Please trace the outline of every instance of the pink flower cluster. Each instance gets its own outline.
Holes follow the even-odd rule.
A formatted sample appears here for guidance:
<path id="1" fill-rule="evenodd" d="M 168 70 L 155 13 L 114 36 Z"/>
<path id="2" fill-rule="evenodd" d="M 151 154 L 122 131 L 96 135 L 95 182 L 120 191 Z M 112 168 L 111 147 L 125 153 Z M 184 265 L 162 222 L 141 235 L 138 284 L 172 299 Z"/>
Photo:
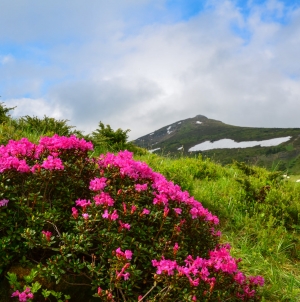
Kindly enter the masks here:
<path id="1" fill-rule="evenodd" d="M 26 302 L 28 298 L 29 299 L 33 299 L 34 296 L 32 292 L 31 294 L 31 289 L 28 287 L 26 287 L 25 291 L 24 291 L 20 293 L 18 290 L 13 293 L 11 297 L 18 297 L 20 302 Z"/>
<path id="2" fill-rule="evenodd" d="M 55 151 L 61 149 L 75 149 L 83 151 L 93 150 L 93 146 L 91 142 L 87 142 L 83 139 L 79 139 L 74 135 L 69 136 L 71 137 L 60 136 L 56 134 L 52 137 L 44 137 L 40 139 L 39 146 L 40 148 L 45 149 L 52 151 Z"/>
<path id="3" fill-rule="evenodd" d="M 9 200 L 4 199 L 0 201 L 0 207 L 4 206 L 8 206 L 7 205 L 9 201 Z"/>
<path id="4" fill-rule="evenodd" d="M 107 178 L 103 177 L 99 178 L 96 178 L 90 181 L 90 184 L 89 189 L 92 191 L 98 191 L 103 190 L 106 186 L 106 182 Z"/>
<path id="5" fill-rule="evenodd" d="M 132 258 L 132 254 L 133 254 L 131 250 L 125 250 L 125 252 L 122 251 L 120 247 L 116 249 L 115 252 L 118 259 L 129 260 L 133 259 Z M 128 263 L 126 263 L 122 268 L 120 272 L 117 269 L 116 272 L 116 279 L 118 280 L 122 277 L 125 279 L 123 280 L 128 280 L 130 275 L 128 272 L 125 272 L 126 269 L 130 267 L 130 264 Z"/>
<path id="6" fill-rule="evenodd" d="M 148 185 L 146 184 L 140 185 L 142 184 L 135 184 L 135 190 L 139 192 L 144 191 L 146 191 L 148 189 Z"/>
<path id="7" fill-rule="evenodd" d="M 180 205 L 181 203 L 189 206 L 192 219 L 201 219 L 210 222 L 216 226 L 219 222 L 218 216 L 213 215 L 206 209 L 202 205 L 202 204 L 189 195 L 187 191 L 182 192 L 179 186 L 169 181 L 162 175 L 153 171 L 147 164 L 132 159 L 132 153 L 128 151 L 121 151 L 116 155 L 109 153 L 105 155 L 100 155 L 98 163 L 100 169 L 104 169 L 114 167 L 119 169 L 121 176 L 126 176 L 131 178 L 134 180 L 142 179 L 147 180 L 152 183 L 152 189 L 155 189 L 154 195 L 153 204 L 158 205 L 164 205 L 164 210 L 163 214 L 165 217 L 168 213 L 169 202 L 172 201 Z M 140 192 L 148 189 L 148 184 L 135 184 L 135 190 Z M 173 210 L 180 216 L 182 209 L 177 207 Z M 215 233 L 218 235 L 221 233 Z"/>
<path id="8" fill-rule="evenodd" d="M 131 250 L 125 250 L 125 252 L 122 251 L 120 247 L 118 248 L 117 248 L 115 252 L 116 252 L 116 256 L 119 258 L 121 258 L 131 260 L 132 258 L 133 253 L 132 252 Z"/>
<path id="9" fill-rule="evenodd" d="M 48 242 L 51 240 L 52 233 L 49 231 L 42 231 L 42 233 L 45 237 Z"/>
<path id="10" fill-rule="evenodd" d="M 94 195 L 95 205 L 99 206 L 100 205 L 109 206 L 113 206 L 115 202 L 110 196 L 109 194 L 105 192 L 101 192 L 101 193 L 95 196 Z"/>
<path id="11" fill-rule="evenodd" d="M 108 212 L 108 210 L 105 210 L 103 215 L 102 216 L 103 218 L 108 219 L 113 221 L 117 219 L 119 216 L 117 213 L 117 210 L 115 210 L 111 213 Z"/>
<path id="12" fill-rule="evenodd" d="M 41 167 L 48 170 L 63 170 L 64 168 L 64 167 L 60 158 L 54 158 L 53 156 L 49 155 L 45 161 L 44 159 L 43 165 L 42 163 Z"/>
<path id="13" fill-rule="evenodd" d="M 6 146 L 0 146 L 0 173 L 1 173 L 7 170 L 14 169 L 22 173 L 26 173 L 30 172 L 34 173 L 41 168 L 52 170 L 61 170 L 64 168 L 62 162 L 58 157 L 62 150 L 74 149 L 84 151 L 92 150 L 93 146 L 91 142 L 87 142 L 83 139 L 79 139 L 73 135 L 69 137 L 59 136 L 55 134 L 53 137 L 42 137 L 38 145 L 33 144 L 26 138 L 22 138 L 21 140 L 17 141 L 10 140 Z M 43 156 L 46 152 L 48 155 L 47 159 L 40 163 L 36 163 L 32 166 L 30 166 L 29 161 L 42 161 Z"/>
<path id="14" fill-rule="evenodd" d="M 264 280 L 262 276 L 250 277 L 248 278 L 242 273 L 238 269 L 237 263 L 240 261 L 233 258 L 229 255 L 230 246 L 227 244 L 218 248 L 217 248 L 209 253 L 209 259 L 204 259 L 197 256 L 195 260 L 190 254 L 185 260 L 185 265 L 181 266 L 174 260 L 168 260 L 163 257 L 160 261 L 152 260 L 152 265 L 157 268 L 156 274 L 162 274 L 170 276 L 175 274 L 180 277 L 186 276 L 191 286 L 197 287 L 200 283 L 202 281 L 210 285 L 210 288 L 213 288 L 216 282 L 216 277 L 210 277 L 210 273 L 224 273 L 231 276 L 240 286 L 242 293 L 238 292 L 237 295 L 241 299 L 254 297 L 255 293 L 253 286 L 257 285 L 262 286 L 264 285 Z M 175 244 L 174 249 L 176 245 L 176 252 L 179 246 Z"/>
<path id="15" fill-rule="evenodd" d="M 82 207 L 85 211 L 86 207 L 91 206 L 91 204 L 90 200 L 83 199 L 79 199 L 75 201 L 76 205 Z M 73 211 L 73 208 L 72 209 Z"/>

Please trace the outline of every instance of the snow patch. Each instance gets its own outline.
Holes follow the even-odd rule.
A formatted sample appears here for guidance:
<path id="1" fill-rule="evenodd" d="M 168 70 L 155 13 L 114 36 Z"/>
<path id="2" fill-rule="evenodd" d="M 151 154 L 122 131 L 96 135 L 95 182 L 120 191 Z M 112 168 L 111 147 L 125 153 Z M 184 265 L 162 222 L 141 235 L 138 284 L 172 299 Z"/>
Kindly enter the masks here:
<path id="1" fill-rule="evenodd" d="M 236 142 L 230 139 L 224 139 L 217 141 L 214 142 L 206 141 L 200 144 L 196 145 L 188 150 L 189 152 L 194 151 L 204 151 L 213 149 L 234 148 L 245 148 L 252 147 L 260 145 L 262 147 L 264 147 L 275 146 L 287 141 L 292 137 L 290 136 L 286 137 L 284 137 L 271 139 L 262 141 L 254 141 Z"/>
<path id="2" fill-rule="evenodd" d="M 157 149 L 147 150 L 151 153 L 152 153 L 160 149 L 161 148 L 155 148 Z"/>
<path id="3" fill-rule="evenodd" d="M 170 130 L 172 126 L 169 126 L 167 129 L 167 134 L 169 134 L 173 132 L 174 131 L 170 131 Z"/>
<path id="4" fill-rule="evenodd" d="M 198 121 L 196 121 L 196 124 L 202 124 L 202 122 Z"/>
<path id="5" fill-rule="evenodd" d="M 154 133 L 155 132 L 151 133 L 148 135 L 153 135 Z"/>
<path id="6" fill-rule="evenodd" d="M 178 122 L 178 124 L 181 124 L 181 122 Z"/>

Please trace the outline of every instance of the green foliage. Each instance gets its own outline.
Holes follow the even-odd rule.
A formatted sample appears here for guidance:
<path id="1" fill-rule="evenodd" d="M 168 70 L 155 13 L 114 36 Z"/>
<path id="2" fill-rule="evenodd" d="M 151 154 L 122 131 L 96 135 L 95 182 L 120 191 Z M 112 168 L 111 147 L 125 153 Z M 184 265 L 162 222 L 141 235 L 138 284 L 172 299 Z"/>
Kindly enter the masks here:
<path id="1" fill-rule="evenodd" d="M 16 128 L 31 133 L 37 133 L 40 135 L 50 136 L 56 134 L 57 134 L 61 136 L 70 136 L 71 134 L 75 134 L 75 132 L 71 129 L 75 127 L 67 125 L 68 120 L 57 120 L 57 119 L 45 116 L 43 118 L 39 118 L 35 116 L 31 117 L 27 115 L 22 117 L 16 121 Z"/>
<path id="2" fill-rule="evenodd" d="M 99 125 L 99 129 L 97 129 L 92 133 L 92 137 L 96 145 L 97 144 L 105 143 L 109 142 L 109 145 L 118 145 L 118 144 L 122 145 L 126 144 L 128 138 L 128 134 L 127 133 L 131 131 L 129 129 L 125 130 L 120 129 L 120 128 L 115 131 L 109 126 L 111 125 L 104 125 L 100 120 Z"/>
<path id="3" fill-rule="evenodd" d="M 13 110 L 16 107 L 6 108 L 6 105 L 4 103 L 0 103 L 0 124 L 5 123 L 10 119 L 9 111 Z"/>
<path id="4" fill-rule="evenodd" d="M 201 154 L 194 158 L 181 157 L 181 158 L 160 157 L 160 156 L 153 154 L 148 154 L 145 156 L 136 156 L 137 159 L 141 159 L 146 161 L 153 169 L 163 174 L 169 180 L 180 185 L 181 188 L 190 192 L 193 193 L 194 188 L 195 184 L 194 180 L 204 180 L 202 179 L 211 180 L 216 180 L 226 175 L 226 169 L 216 165 L 208 159 L 203 160 Z"/>
<path id="5" fill-rule="evenodd" d="M 119 128 L 117 130 L 113 130 L 110 125 L 104 125 L 100 120 L 99 124 L 99 128 L 95 130 L 92 134 L 87 137 L 89 139 L 93 142 L 95 149 L 95 153 L 98 155 L 107 151 L 112 152 L 117 152 L 123 150 L 127 150 L 136 154 L 142 155 L 147 153 L 146 150 L 135 145 L 131 142 L 128 142 L 128 134 L 131 129 L 123 130 Z"/>

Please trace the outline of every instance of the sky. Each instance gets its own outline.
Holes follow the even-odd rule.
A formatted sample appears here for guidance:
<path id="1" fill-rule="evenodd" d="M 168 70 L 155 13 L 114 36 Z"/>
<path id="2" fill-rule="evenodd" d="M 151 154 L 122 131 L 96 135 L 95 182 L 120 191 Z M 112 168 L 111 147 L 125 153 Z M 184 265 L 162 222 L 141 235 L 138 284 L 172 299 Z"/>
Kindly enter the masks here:
<path id="1" fill-rule="evenodd" d="M 42 117 L 46 116 L 69 120 L 69 124 L 87 134 L 97 129 L 99 121 L 114 128 L 130 129 L 130 139 L 135 139 L 174 122 L 200 115 L 232 125 L 255 127 L 300 127 L 300 0 L 76 0 L 53 0 L 49 1 L 31 0 L 0 0 L 0 101 L 8 107 L 17 106 L 11 113 L 14 118 L 26 115 Z"/>

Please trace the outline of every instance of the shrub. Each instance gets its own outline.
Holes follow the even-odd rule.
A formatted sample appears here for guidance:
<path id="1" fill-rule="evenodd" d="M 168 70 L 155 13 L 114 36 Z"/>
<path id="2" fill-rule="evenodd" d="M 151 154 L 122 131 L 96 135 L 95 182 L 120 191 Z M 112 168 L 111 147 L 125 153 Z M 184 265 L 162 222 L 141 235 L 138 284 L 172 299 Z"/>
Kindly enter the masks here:
<path id="1" fill-rule="evenodd" d="M 10 283 L 14 287 L 12 295 L 22 301 L 34 299 L 40 301 L 52 294 L 59 301 L 71 295 L 73 301 L 80 301 L 88 299 L 70 294 L 80 285 L 87 286 L 86 294 L 94 291 L 94 296 L 104 301 L 209 301 L 258 301 L 260 298 L 256 291 L 257 286 L 263 286 L 263 277 L 246 277 L 238 268 L 239 259 L 231 258 L 229 244 L 219 244 L 220 232 L 215 229 L 220 221 L 185 191 L 182 191 L 179 186 L 166 180 L 164 176 L 151 170 L 144 162 L 133 161 L 131 152 L 123 151 L 116 155 L 110 153 L 94 158 L 88 157 L 88 151 L 92 149 L 92 144 L 74 136 L 68 137 L 43 137 L 37 146 L 24 138 L 19 141 L 11 141 L 5 146 L 0 146 L 0 235 L 0 270 L 8 273 L 7 277 Z M 18 263 L 27 269 L 27 274 L 18 277 L 18 270 L 13 266 Z M 17 281 L 22 277 L 24 281 Z"/>
<path id="2" fill-rule="evenodd" d="M 140 155 L 144 155 L 148 153 L 147 150 L 142 148 L 135 145 L 131 142 L 128 142 L 128 134 L 131 129 L 123 130 L 119 128 L 117 130 L 113 130 L 110 125 L 104 125 L 100 120 L 98 129 L 94 130 L 91 135 L 87 136 L 87 138 L 90 138 L 93 143 L 95 147 L 96 154 L 100 154 L 100 153 L 108 151 L 113 152 L 118 152 L 121 150 L 128 150 L 136 154 Z"/>

